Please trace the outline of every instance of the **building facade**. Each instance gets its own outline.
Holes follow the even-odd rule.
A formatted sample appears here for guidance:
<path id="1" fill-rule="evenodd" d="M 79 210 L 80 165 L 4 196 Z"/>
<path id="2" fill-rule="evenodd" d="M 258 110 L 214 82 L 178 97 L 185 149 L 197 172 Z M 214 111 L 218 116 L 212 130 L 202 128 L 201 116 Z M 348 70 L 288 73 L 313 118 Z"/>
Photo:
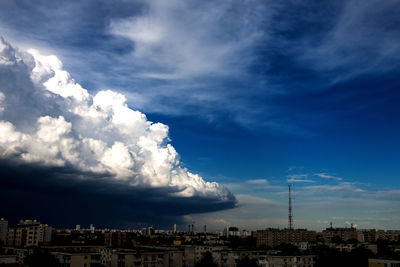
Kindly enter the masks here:
<path id="1" fill-rule="evenodd" d="M 51 241 L 52 233 L 52 228 L 46 224 L 42 224 L 35 220 L 22 220 L 14 227 L 10 227 L 8 230 L 7 246 L 23 247 L 27 247 L 38 246 L 42 243 L 47 243 Z"/>
<path id="2" fill-rule="evenodd" d="M 268 228 L 270 229 L 256 231 L 256 236 L 257 248 L 263 245 L 271 247 L 277 246 L 283 243 L 288 243 L 295 244 L 303 242 L 316 242 L 317 233 L 315 231 L 311 231 L 304 229 L 293 229 L 295 230 L 287 229 L 280 229 Z"/>
<path id="3" fill-rule="evenodd" d="M 322 235 L 325 242 L 331 242 L 333 237 L 337 237 L 345 241 L 352 239 L 355 239 L 360 241 L 360 236 L 358 231 L 354 227 L 348 228 L 334 228 L 330 227 L 332 228 L 326 228 L 328 229 L 322 231 Z"/>
<path id="4" fill-rule="evenodd" d="M 1 218 L 0 221 L 0 245 L 2 245 L 7 244 L 7 240 L 8 226 L 8 220 Z"/>

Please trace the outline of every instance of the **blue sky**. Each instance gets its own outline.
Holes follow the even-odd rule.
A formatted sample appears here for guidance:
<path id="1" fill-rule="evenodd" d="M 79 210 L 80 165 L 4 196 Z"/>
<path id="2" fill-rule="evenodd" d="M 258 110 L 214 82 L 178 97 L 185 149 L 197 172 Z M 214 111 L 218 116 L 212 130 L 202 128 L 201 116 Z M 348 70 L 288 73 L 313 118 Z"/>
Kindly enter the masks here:
<path id="1" fill-rule="evenodd" d="M 287 226 L 287 183 L 293 184 L 295 226 L 322 230 L 331 221 L 339 227 L 353 222 L 361 228 L 397 228 L 400 221 L 399 151 L 400 121 L 399 94 L 400 51 L 399 6 L 397 1 L 252 1 L 50 1 L 5 0 L 0 3 L 0 33 L 6 41 L 22 50 L 35 48 L 43 55 L 55 54 L 76 82 L 93 95 L 107 88 L 124 95 L 130 108 L 144 113 L 149 121 L 160 122 L 169 126 L 169 141 L 180 155 L 181 166 L 209 181 L 215 181 L 227 187 L 237 197 L 236 209 L 230 205 L 217 211 L 192 210 L 179 215 L 183 225 L 192 221 L 218 229 L 230 224 L 249 229 Z"/>

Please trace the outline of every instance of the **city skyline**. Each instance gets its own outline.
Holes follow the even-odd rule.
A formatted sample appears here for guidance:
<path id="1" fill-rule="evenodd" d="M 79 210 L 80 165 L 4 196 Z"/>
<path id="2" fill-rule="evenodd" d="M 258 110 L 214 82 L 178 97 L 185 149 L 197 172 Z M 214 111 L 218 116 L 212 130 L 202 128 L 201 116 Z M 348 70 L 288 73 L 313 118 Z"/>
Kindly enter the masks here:
<path id="1" fill-rule="evenodd" d="M 0 210 L 0 216 L 12 219 L 37 218 L 52 225 L 98 224 L 118 227 L 187 225 L 193 222 L 209 229 L 220 229 L 229 225 L 251 230 L 288 226 L 288 184 L 292 184 L 293 228 L 324 229 L 332 222 L 338 227 L 353 224 L 362 229 L 398 229 L 400 224 L 399 140 L 400 133 L 399 80 L 400 31 L 397 16 L 400 6 L 394 1 L 312 1 L 295 3 L 291 1 L 177 1 L 70 1 L 17 1 L 0 2 L 0 200 L 10 204 Z"/>

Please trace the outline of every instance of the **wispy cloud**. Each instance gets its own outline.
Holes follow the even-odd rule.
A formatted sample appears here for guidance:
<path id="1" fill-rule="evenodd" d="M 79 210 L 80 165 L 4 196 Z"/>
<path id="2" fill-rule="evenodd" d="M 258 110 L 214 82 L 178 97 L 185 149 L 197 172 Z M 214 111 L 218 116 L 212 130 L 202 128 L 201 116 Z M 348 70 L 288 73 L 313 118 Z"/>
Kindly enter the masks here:
<path id="1" fill-rule="evenodd" d="M 248 54 L 252 47 L 264 37 L 263 31 L 259 28 L 261 22 L 269 17 L 271 12 L 255 1 L 251 5 L 220 1 L 214 1 L 211 8 L 209 3 L 204 2 L 195 4 L 184 1 L 176 0 L 166 2 L 157 0 L 149 2 L 148 11 L 139 16 L 111 21 L 110 29 L 111 33 L 128 38 L 136 45 L 133 54 L 134 58 L 143 69 L 142 76 L 148 78 L 173 80 L 206 75 L 239 75 L 241 70 L 251 59 L 251 54 Z"/>
<path id="2" fill-rule="evenodd" d="M 336 185 L 322 185 L 306 186 L 302 187 L 302 189 L 320 193 L 329 192 L 334 192 L 343 193 L 348 192 L 359 193 L 366 192 L 366 191 L 362 189 L 357 187 L 353 184 L 351 183 L 344 182 Z"/>
<path id="3" fill-rule="evenodd" d="M 78 80 L 95 88 L 111 88 L 127 92 L 128 104 L 145 112 L 182 116 L 191 115 L 215 123 L 221 115 L 237 124 L 250 128 L 267 128 L 280 133 L 308 135 L 316 134 L 300 124 L 295 117 L 282 111 L 283 107 L 273 104 L 270 96 L 291 95 L 294 88 L 308 88 L 315 90 L 328 87 L 334 81 L 343 80 L 371 71 L 391 71 L 398 63 L 399 48 L 395 45 L 399 40 L 397 28 L 388 26 L 397 24 L 398 4 L 393 0 L 382 2 L 376 0 L 356 1 L 339 1 L 329 4 L 329 8 L 317 1 L 303 2 L 282 1 L 278 2 L 253 0 L 247 1 L 122 1 L 65 1 L 56 0 L 51 3 L 44 1 L 23 5 L 11 4 L 7 1 L 0 2 L 0 23 L 2 28 L 19 43 L 59 52 Z M 291 86 L 293 76 L 299 86 Z M 310 77 L 300 81 L 295 77 Z"/>
<path id="4" fill-rule="evenodd" d="M 315 173 L 314 175 L 321 178 L 326 179 L 331 179 L 339 181 L 343 180 L 343 178 L 335 176 L 325 173 Z"/>
<path id="5" fill-rule="evenodd" d="M 236 193 L 243 194 L 243 192 L 247 192 L 256 190 L 257 191 L 270 190 L 274 191 L 275 190 L 280 190 L 285 187 L 276 183 L 272 184 L 266 179 L 249 179 L 251 180 L 246 180 L 238 182 L 229 182 L 224 184 L 231 190 Z"/>
<path id="6" fill-rule="evenodd" d="M 294 179 L 303 179 L 308 177 L 308 174 L 290 174 L 292 175 L 287 175 L 287 178 Z"/>
<path id="7" fill-rule="evenodd" d="M 303 45 L 298 51 L 302 53 L 299 58 L 304 62 L 308 62 L 311 67 L 335 74 L 330 77 L 333 82 L 343 81 L 365 73 L 387 71 L 398 67 L 399 51 L 399 47 L 395 45 L 399 40 L 398 28 L 388 26 L 399 21 L 396 15 L 400 10 L 397 1 L 391 0 L 383 2 L 375 0 L 369 0 L 361 2 L 357 0 L 347 1 L 338 9 L 330 22 L 331 24 L 330 28 L 321 35 L 316 43 L 311 40 L 317 36 L 310 35 L 308 39 L 303 40 Z"/>
<path id="8" fill-rule="evenodd" d="M 288 179 L 287 182 L 292 183 L 312 183 L 316 182 L 314 180 L 304 179 L 300 179 L 290 178 L 292 179 Z"/>
<path id="9" fill-rule="evenodd" d="M 338 220 L 355 221 L 390 221 L 390 219 L 388 218 L 383 218 L 365 217 L 350 217 L 336 216 L 332 216 L 331 219 L 334 220 Z"/>
<path id="10" fill-rule="evenodd" d="M 400 189 L 390 189 L 388 190 L 379 190 L 373 193 L 371 196 L 377 199 L 391 200 L 394 201 L 400 201 Z"/>
<path id="11" fill-rule="evenodd" d="M 292 174 L 285 177 L 290 178 L 286 180 L 288 181 L 286 182 L 291 183 L 312 183 L 316 181 L 309 179 L 307 179 L 309 174 Z"/>
<path id="12" fill-rule="evenodd" d="M 268 180 L 264 179 L 255 179 L 251 180 L 247 180 L 246 183 L 257 185 L 267 185 L 269 183 Z"/>

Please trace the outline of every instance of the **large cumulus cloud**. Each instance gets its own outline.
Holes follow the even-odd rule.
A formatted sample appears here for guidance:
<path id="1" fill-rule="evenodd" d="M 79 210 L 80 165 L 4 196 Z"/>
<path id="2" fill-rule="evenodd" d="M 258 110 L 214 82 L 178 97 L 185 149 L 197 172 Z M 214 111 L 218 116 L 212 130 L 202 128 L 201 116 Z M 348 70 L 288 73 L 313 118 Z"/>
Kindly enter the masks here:
<path id="1" fill-rule="evenodd" d="M 132 190 L 136 189 L 158 191 L 166 199 L 202 199 L 208 203 L 234 205 L 235 198 L 226 188 L 215 182 L 207 182 L 200 176 L 192 173 L 181 166 L 179 155 L 169 141 L 167 124 L 149 122 L 144 114 L 128 107 L 124 96 L 111 90 L 102 90 L 93 96 L 70 77 L 69 73 L 63 69 L 61 61 L 56 56 L 44 56 L 34 49 L 24 52 L 19 51 L 0 38 L 0 157 L 3 162 L 12 162 L 17 165 L 36 166 L 50 170 L 56 168 L 73 170 L 74 175 L 69 175 L 70 179 L 78 180 L 85 183 L 86 188 L 91 182 L 106 181 L 110 191 L 113 192 L 113 184 L 120 191 L 121 186 Z M 88 179 L 89 176 L 102 178 Z M 26 178 L 30 175 L 20 174 Z"/>

